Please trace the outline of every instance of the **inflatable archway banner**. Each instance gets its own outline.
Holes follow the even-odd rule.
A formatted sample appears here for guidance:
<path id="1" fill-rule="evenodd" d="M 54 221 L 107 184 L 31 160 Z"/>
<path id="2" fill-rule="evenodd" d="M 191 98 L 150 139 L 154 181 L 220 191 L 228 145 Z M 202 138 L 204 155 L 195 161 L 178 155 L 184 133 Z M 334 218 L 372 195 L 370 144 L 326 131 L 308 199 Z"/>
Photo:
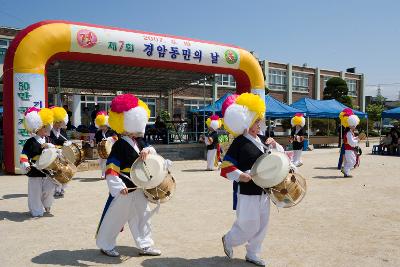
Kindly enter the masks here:
<path id="1" fill-rule="evenodd" d="M 85 24 L 62 21 L 44 21 L 32 25 L 21 31 L 15 38 L 7 52 L 4 65 L 4 135 L 6 172 L 19 173 L 19 156 L 23 146 L 29 135 L 23 126 L 23 119 L 25 111 L 32 106 L 43 107 L 47 106 L 47 89 L 46 66 L 49 62 L 60 59 L 137 66 L 183 70 L 206 73 L 224 73 L 233 75 L 237 83 L 237 89 L 239 93 L 253 90 L 262 94 L 265 88 L 263 74 L 257 60 L 247 51 L 239 47 L 181 37 Z"/>

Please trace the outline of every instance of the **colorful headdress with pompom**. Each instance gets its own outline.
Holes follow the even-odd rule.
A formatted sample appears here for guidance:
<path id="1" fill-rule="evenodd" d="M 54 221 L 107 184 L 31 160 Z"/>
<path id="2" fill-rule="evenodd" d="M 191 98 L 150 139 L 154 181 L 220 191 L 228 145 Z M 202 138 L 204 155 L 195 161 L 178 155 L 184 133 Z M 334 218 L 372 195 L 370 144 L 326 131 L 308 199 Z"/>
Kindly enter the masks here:
<path id="1" fill-rule="evenodd" d="M 99 111 L 96 115 L 95 122 L 95 126 L 98 128 L 102 126 L 108 126 L 108 118 L 109 118 L 106 111 Z"/>
<path id="2" fill-rule="evenodd" d="M 25 112 L 25 116 L 24 121 L 23 123 L 26 130 L 32 133 L 35 133 L 40 129 L 45 126 L 52 126 L 54 118 L 52 110 L 48 108 L 44 108 L 40 109 L 35 107 L 31 107 Z"/>
<path id="3" fill-rule="evenodd" d="M 218 115 L 213 115 L 209 117 L 206 121 L 206 123 L 207 127 L 212 128 L 214 130 L 216 130 L 222 126 L 222 121 L 219 117 Z"/>
<path id="4" fill-rule="evenodd" d="M 111 128 L 115 131 L 120 134 L 125 133 L 133 133 L 139 136 L 144 135 L 146 125 L 149 119 L 150 115 L 150 111 L 147 105 L 142 101 L 135 96 L 131 94 L 124 94 L 115 97 L 111 103 L 111 109 L 109 113 L 109 117 L 108 121 Z"/>
<path id="5" fill-rule="evenodd" d="M 54 121 L 55 122 L 62 122 L 64 125 L 65 127 L 68 123 L 68 115 L 66 111 L 63 107 L 59 107 L 55 106 L 50 108 L 53 113 Z"/>
<path id="6" fill-rule="evenodd" d="M 339 115 L 340 120 L 342 125 L 347 128 L 348 127 L 354 126 L 355 127 L 359 124 L 360 120 L 359 120 L 358 116 L 353 113 L 352 109 L 348 108 L 345 108 Z"/>
<path id="7" fill-rule="evenodd" d="M 262 119 L 265 115 L 266 108 L 265 103 L 261 97 L 255 94 L 249 93 L 244 93 L 240 95 L 232 95 L 227 98 L 224 102 L 222 107 L 223 121 L 225 129 L 229 132 L 236 137 L 237 136 L 244 133 L 248 128 L 250 128 L 257 119 Z"/>
<path id="8" fill-rule="evenodd" d="M 305 121 L 304 114 L 300 113 L 296 113 L 294 117 L 291 119 L 291 123 L 292 127 L 299 125 L 299 126 L 304 127 L 305 123 Z"/>

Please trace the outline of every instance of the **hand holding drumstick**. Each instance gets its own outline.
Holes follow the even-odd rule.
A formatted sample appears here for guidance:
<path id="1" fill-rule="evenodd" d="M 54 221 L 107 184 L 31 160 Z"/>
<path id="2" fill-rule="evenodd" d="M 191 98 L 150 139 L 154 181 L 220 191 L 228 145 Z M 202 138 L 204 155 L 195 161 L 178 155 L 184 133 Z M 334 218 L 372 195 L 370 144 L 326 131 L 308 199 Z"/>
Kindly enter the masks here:
<path id="1" fill-rule="evenodd" d="M 146 149 L 142 149 L 144 150 L 140 151 L 140 157 L 142 160 L 146 160 L 147 156 L 149 155 L 150 151 Z"/>
<path id="2" fill-rule="evenodd" d="M 128 189 L 126 188 L 123 189 L 119 192 L 123 195 L 127 195 L 128 193 Z"/>
<path id="3" fill-rule="evenodd" d="M 252 180 L 252 178 L 250 174 L 244 172 L 239 176 L 239 180 L 242 182 L 250 182 L 248 181 Z"/>

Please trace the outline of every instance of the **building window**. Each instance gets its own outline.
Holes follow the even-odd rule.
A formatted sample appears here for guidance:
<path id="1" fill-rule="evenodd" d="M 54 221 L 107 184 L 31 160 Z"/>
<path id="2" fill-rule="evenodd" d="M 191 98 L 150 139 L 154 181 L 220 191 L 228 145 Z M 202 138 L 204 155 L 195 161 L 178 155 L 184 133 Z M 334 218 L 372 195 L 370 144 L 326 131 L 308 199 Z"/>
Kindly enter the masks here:
<path id="1" fill-rule="evenodd" d="M 292 81 L 293 85 L 293 91 L 302 92 L 308 92 L 309 90 L 308 86 L 309 82 L 309 75 L 307 74 L 297 72 L 293 72 Z"/>
<path id="2" fill-rule="evenodd" d="M 233 76 L 232 75 L 224 74 L 217 74 L 216 77 L 217 86 L 218 85 L 227 87 L 231 87 L 235 88 L 236 86 L 236 82 Z"/>
<path id="3" fill-rule="evenodd" d="M 142 98 L 141 100 L 146 103 L 148 107 L 150 110 L 150 116 L 149 120 L 150 122 L 154 122 L 157 114 L 156 113 L 156 99 L 154 98 Z"/>
<path id="4" fill-rule="evenodd" d="M 108 97 L 102 96 L 86 95 L 82 95 L 81 98 L 81 112 L 85 111 L 84 110 L 84 107 L 87 107 L 90 113 L 95 109 L 95 105 L 97 104 L 100 106 L 100 110 L 104 110 L 108 112 L 109 111 L 111 102 L 114 97 L 115 96 L 106 96 Z"/>
<path id="5" fill-rule="evenodd" d="M 87 107 L 90 113 L 94 110 L 96 104 L 98 104 L 100 108 L 100 110 L 104 110 L 108 112 L 110 109 L 111 102 L 112 100 L 115 96 L 103 96 L 85 95 L 81 95 L 81 112 L 83 112 L 85 106 L 86 107 Z M 156 115 L 156 99 L 154 98 L 141 98 L 141 100 L 147 104 L 149 109 L 150 109 L 150 116 L 149 121 L 155 121 Z"/>
<path id="6" fill-rule="evenodd" d="M 357 95 L 357 80 L 346 79 L 347 85 L 349 90 L 348 93 L 349 96 L 356 97 Z"/>
<path id="7" fill-rule="evenodd" d="M 4 63 L 5 55 L 10 43 L 10 40 L 8 39 L 0 39 L 0 64 L 3 64 Z"/>
<path id="8" fill-rule="evenodd" d="M 282 70 L 275 69 L 271 69 L 269 70 L 268 79 L 269 79 L 268 88 L 272 90 L 286 90 L 287 79 L 286 76 L 286 71 Z"/>

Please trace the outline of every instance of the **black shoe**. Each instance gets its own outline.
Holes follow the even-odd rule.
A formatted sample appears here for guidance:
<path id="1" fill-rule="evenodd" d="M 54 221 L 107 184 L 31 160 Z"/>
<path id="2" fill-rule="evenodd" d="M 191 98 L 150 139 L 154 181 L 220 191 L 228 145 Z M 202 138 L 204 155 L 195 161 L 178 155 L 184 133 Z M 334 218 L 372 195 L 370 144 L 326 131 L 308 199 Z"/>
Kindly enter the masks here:
<path id="1" fill-rule="evenodd" d="M 114 248 L 110 250 L 106 250 L 100 249 L 101 253 L 110 257 L 118 257 L 121 255 L 117 252 L 119 251 L 114 250 L 116 249 Z"/>

